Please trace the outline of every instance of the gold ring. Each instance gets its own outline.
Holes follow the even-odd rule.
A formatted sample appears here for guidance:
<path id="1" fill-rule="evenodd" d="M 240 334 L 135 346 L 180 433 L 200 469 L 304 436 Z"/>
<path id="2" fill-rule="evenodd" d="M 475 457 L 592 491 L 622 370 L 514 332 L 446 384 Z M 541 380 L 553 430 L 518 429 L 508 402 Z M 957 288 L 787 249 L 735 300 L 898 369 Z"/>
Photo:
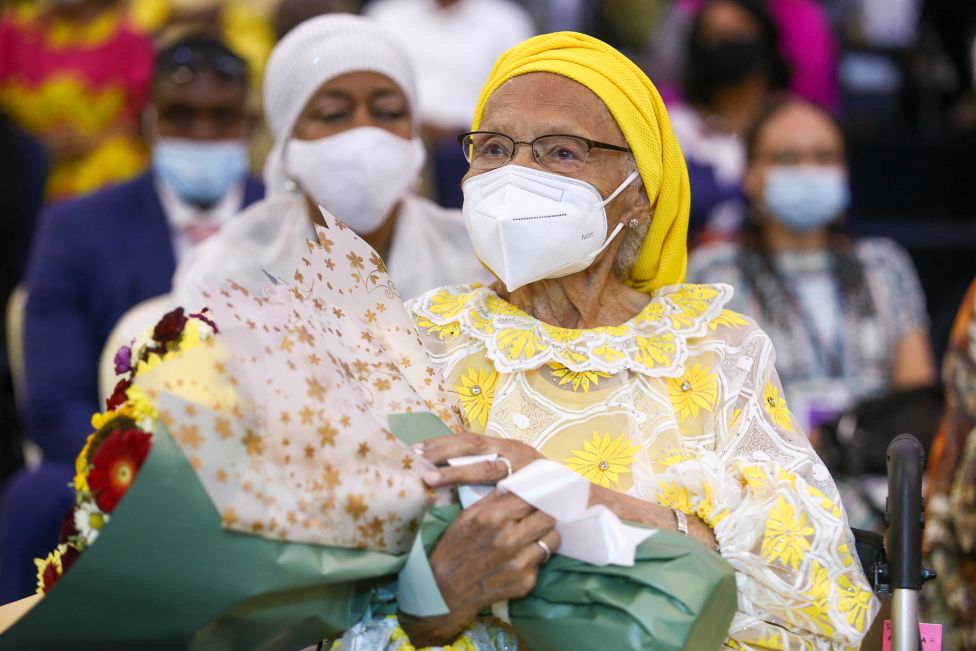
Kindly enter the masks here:
<path id="1" fill-rule="evenodd" d="M 544 552 L 544 557 L 541 564 L 546 564 L 550 560 L 551 556 L 551 551 L 549 547 L 545 542 L 541 540 L 537 540 L 536 543 Z"/>
<path id="2" fill-rule="evenodd" d="M 510 477 L 513 473 L 513 467 L 510 461 L 506 457 L 499 455 L 497 459 L 506 465 L 507 471 L 507 476 Z"/>

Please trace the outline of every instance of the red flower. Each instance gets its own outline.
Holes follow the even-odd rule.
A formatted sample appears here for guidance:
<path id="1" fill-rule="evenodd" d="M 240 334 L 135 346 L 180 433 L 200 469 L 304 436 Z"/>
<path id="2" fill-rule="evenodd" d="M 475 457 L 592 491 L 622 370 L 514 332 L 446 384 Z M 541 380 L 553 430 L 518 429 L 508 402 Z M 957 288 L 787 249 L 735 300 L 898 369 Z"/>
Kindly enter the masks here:
<path id="1" fill-rule="evenodd" d="M 72 544 L 68 544 L 65 552 L 61 555 L 62 569 L 62 575 L 68 571 L 77 560 L 81 554 Z"/>
<path id="2" fill-rule="evenodd" d="M 131 381 L 127 379 L 120 379 L 116 385 L 111 396 L 107 399 L 106 404 L 108 410 L 113 411 L 126 402 L 126 391 L 131 384 Z"/>
<path id="3" fill-rule="evenodd" d="M 78 534 L 74 521 L 75 512 L 77 507 L 73 504 L 67 511 L 62 521 L 59 532 L 58 541 L 60 543 L 67 543 L 70 538 Z"/>
<path id="4" fill-rule="evenodd" d="M 40 578 L 43 585 L 43 593 L 47 594 L 62 576 L 63 569 L 59 568 L 55 563 L 48 563 L 44 569 Z"/>
<path id="5" fill-rule="evenodd" d="M 131 428 L 111 432 L 98 446 L 92 458 L 92 468 L 88 477 L 88 482 L 99 508 L 106 513 L 112 512 L 135 478 L 151 447 L 151 435 L 139 429 Z"/>
<path id="6" fill-rule="evenodd" d="M 166 314 L 156 325 L 153 332 L 153 337 L 157 342 L 164 343 L 176 340 L 180 337 L 186 324 L 187 320 L 182 306 Z"/>

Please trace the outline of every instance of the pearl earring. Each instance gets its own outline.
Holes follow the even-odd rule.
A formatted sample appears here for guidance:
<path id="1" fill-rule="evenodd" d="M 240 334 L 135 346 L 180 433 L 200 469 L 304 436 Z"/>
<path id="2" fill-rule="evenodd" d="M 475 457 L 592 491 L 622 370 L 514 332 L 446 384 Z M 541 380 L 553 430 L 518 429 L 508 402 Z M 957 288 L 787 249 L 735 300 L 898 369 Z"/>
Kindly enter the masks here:
<path id="1" fill-rule="evenodd" d="M 639 228 L 640 224 L 639 220 L 636 218 L 631 218 L 629 222 L 630 229 L 631 228 L 635 230 Z"/>

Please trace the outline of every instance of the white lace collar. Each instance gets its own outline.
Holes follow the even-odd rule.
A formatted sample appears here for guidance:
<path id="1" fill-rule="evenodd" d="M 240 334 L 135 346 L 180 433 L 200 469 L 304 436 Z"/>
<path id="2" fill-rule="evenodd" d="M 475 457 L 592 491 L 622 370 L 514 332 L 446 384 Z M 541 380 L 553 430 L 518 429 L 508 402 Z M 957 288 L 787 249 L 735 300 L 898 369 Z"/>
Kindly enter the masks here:
<path id="1" fill-rule="evenodd" d="M 732 287 L 723 284 L 675 285 L 656 290 L 647 306 L 634 318 L 620 325 L 579 330 L 557 327 L 542 322 L 500 298 L 491 290 L 478 284 L 438 288 L 418 298 L 411 306 L 418 327 L 443 339 L 466 336 L 481 343 L 498 371 L 507 372 L 530 370 L 548 363 L 562 364 L 574 372 L 596 370 L 611 374 L 629 370 L 650 376 L 672 376 L 682 370 L 688 353 L 687 340 L 706 335 L 710 323 L 718 317 L 743 320 L 732 312 L 723 313 L 724 305 L 733 297 Z"/>

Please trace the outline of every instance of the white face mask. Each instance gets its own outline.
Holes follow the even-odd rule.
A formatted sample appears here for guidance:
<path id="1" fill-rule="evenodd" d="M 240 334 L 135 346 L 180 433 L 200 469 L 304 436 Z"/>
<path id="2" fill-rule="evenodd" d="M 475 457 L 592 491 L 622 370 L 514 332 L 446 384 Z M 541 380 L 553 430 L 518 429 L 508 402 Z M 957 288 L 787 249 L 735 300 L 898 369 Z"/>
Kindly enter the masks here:
<path id="1" fill-rule="evenodd" d="M 426 151 L 420 139 L 406 140 L 378 127 L 359 127 L 322 139 L 307 141 L 293 138 L 287 145 L 284 156 L 286 173 L 299 184 L 314 201 L 325 208 L 358 234 L 365 235 L 375 232 L 383 223 L 394 205 L 417 179 L 426 157 Z"/>
<path id="2" fill-rule="evenodd" d="M 468 179 L 463 186 L 465 223 L 477 255 L 510 291 L 539 280 L 562 277 L 586 269 L 610 243 L 623 227 L 621 222 L 608 238 L 605 206 L 640 175 L 635 170 L 605 201 L 593 185 L 581 180 L 515 165 L 506 165 Z"/>

